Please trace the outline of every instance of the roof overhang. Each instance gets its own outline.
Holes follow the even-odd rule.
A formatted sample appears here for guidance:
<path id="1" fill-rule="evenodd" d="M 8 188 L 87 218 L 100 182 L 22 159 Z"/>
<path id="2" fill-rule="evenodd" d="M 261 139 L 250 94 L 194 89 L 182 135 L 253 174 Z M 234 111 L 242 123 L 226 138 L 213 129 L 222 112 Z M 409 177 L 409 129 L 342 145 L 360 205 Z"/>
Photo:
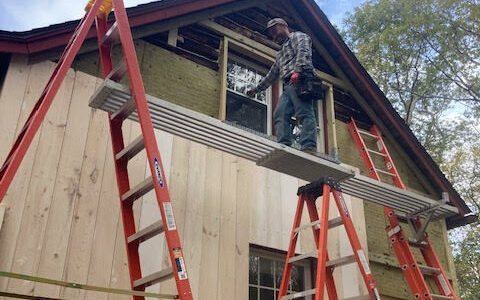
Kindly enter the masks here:
<path id="1" fill-rule="evenodd" d="M 452 203 L 456 206 L 463 217 L 447 218 L 447 228 L 452 228 L 475 222 L 479 217 L 471 215 L 471 211 L 464 201 L 417 139 L 413 133 L 393 107 L 389 101 L 341 38 L 326 16 L 313 0 L 286 0 L 291 2 L 304 18 L 307 24 L 323 43 L 345 72 L 356 89 L 365 96 L 372 108 L 406 152 L 415 161 L 422 172 L 427 176 L 440 192 L 447 192 Z M 33 54 L 66 45 L 79 21 L 77 20 L 24 32 L 14 32 L 0 31 L 0 52 L 27 54 Z M 164 20 L 223 5 L 228 5 L 234 2 L 238 3 L 248 0 L 164 0 L 141 5 L 127 9 L 129 18 L 132 28 Z M 95 38 L 93 27 L 86 39 Z"/>

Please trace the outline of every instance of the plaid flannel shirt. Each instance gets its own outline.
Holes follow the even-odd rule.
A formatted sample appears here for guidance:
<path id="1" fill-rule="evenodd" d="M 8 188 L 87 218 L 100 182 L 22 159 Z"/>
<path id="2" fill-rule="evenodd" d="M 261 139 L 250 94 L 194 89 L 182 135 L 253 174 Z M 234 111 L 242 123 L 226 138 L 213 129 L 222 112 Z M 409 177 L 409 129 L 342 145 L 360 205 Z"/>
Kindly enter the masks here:
<path id="1" fill-rule="evenodd" d="M 283 80 L 287 79 L 295 72 L 301 72 L 307 70 L 313 70 L 312 55 L 312 43 L 310 38 L 307 34 L 300 32 L 294 32 L 289 34 L 288 40 L 283 43 L 282 47 L 278 52 L 276 56 L 276 60 L 263 80 L 258 85 L 256 89 L 257 92 L 261 92 L 267 88 L 279 77 Z"/>

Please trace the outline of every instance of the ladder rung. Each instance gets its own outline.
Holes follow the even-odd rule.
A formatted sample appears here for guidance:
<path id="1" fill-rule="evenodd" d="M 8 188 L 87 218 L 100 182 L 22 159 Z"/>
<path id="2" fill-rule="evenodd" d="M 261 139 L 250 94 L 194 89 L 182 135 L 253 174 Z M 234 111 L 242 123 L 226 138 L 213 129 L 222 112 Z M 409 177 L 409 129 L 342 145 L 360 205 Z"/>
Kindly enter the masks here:
<path id="1" fill-rule="evenodd" d="M 144 141 L 143 135 L 138 136 L 133 142 L 116 154 L 116 160 L 119 160 L 124 159 L 128 160 L 132 158 L 142 150 L 143 150 L 145 146 Z"/>
<path id="2" fill-rule="evenodd" d="M 133 286 L 134 288 L 138 288 L 140 287 L 144 288 L 150 286 L 159 282 L 167 280 L 173 277 L 173 273 L 172 269 L 164 269 L 166 270 L 159 271 L 151 274 L 147 276 L 134 281 Z"/>
<path id="3" fill-rule="evenodd" d="M 136 105 L 135 107 L 135 102 L 133 99 L 129 99 L 131 100 L 126 101 L 118 110 L 111 115 L 111 120 L 115 120 L 122 121 L 126 119 L 133 111 L 135 111 Z"/>
<path id="4" fill-rule="evenodd" d="M 112 44 L 119 40 L 119 32 L 117 22 L 116 22 L 112 24 L 112 25 L 106 33 L 101 42 L 102 47 L 104 45 Z"/>
<path id="5" fill-rule="evenodd" d="M 358 130 L 358 132 L 362 134 L 373 138 L 377 139 L 379 138 L 375 135 L 369 132 L 362 130 Z"/>
<path id="6" fill-rule="evenodd" d="M 394 177 L 398 176 L 397 175 L 383 170 L 375 168 L 376 171 L 384 174 L 387 175 Z"/>
<path id="7" fill-rule="evenodd" d="M 422 273 L 422 274 L 427 275 L 436 275 L 440 273 L 441 272 L 439 268 L 432 267 L 424 265 L 418 265 L 419 268 Z"/>
<path id="8" fill-rule="evenodd" d="M 311 295 L 314 295 L 316 291 L 316 289 L 309 289 L 311 290 L 301 291 L 303 292 L 298 292 L 288 295 L 282 297 L 281 300 L 283 300 L 294 299 Z"/>
<path id="9" fill-rule="evenodd" d="M 409 239 L 408 241 L 409 245 L 415 247 L 419 248 L 426 247 L 428 245 L 427 242 L 423 241 L 417 241 Z"/>
<path id="10" fill-rule="evenodd" d="M 342 299 L 345 300 L 369 300 L 371 299 L 370 296 L 366 295 L 362 296 L 356 296 Z"/>
<path id="11" fill-rule="evenodd" d="M 452 296 L 446 296 L 434 294 L 431 294 L 432 298 L 435 300 L 452 300 L 455 298 Z"/>
<path id="12" fill-rule="evenodd" d="M 123 59 L 108 75 L 106 79 L 113 80 L 111 81 L 119 82 L 127 72 L 127 68 L 125 60 Z"/>
<path id="13" fill-rule="evenodd" d="M 151 190 L 152 188 L 153 190 L 153 181 L 151 177 L 149 177 L 134 187 L 124 194 L 122 196 L 122 201 L 133 201 L 141 197 Z"/>
<path id="14" fill-rule="evenodd" d="M 332 260 L 331 260 L 326 263 L 326 267 L 334 267 L 332 268 L 338 267 L 356 262 L 355 256 L 353 255 L 349 255 L 351 256 L 347 256 Z"/>
<path id="15" fill-rule="evenodd" d="M 291 263 L 308 258 L 316 258 L 318 255 L 318 251 L 312 251 L 307 253 L 295 256 L 290 258 L 288 262 Z"/>
<path id="16" fill-rule="evenodd" d="M 331 229 L 337 227 L 341 225 L 343 225 L 343 219 L 340 217 L 339 217 L 329 220 L 328 225 L 329 229 Z"/>
<path id="17" fill-rule="evenodd" d="M 386 154 L 376 151 L 367 148 L 367 151 L 374 154 L 385 157 L 387 156 Z"/>
<path id="18" fill-rule="evenodd" d="M 298 232 L 311 227 L 315 225 L 317 229 L 320 228 L 320 220 L 318 220 L 313 222 L 312 222 L 298 227 L 293 231 L 298 233 Z M 343 221 L 341 217 L 337 217 L 328 221 L 328 228 L 331 229 L 339 226 L 343 224 Z"/>
<path id="19" fill-rule="evenodd" d="M 138 242 L 143 242 L 163 232 L 164 230 L 163 226 L 163 222 L 160 220 L 139 231 L 132 235 L 128 237 L 127 241 L 129 242 L 127 243 Z"/>

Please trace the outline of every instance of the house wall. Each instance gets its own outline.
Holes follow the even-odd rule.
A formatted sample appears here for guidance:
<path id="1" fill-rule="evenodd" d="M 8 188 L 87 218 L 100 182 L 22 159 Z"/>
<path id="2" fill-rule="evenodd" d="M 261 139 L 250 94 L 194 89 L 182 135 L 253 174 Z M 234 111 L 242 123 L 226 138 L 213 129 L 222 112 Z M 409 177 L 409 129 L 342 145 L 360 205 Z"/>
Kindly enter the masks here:
<path id="1" fill-rule="evenodd" d="M 218 72 L 177 55 L 174 53 L 142 40 L 135 40 L 135 45 L 138 59 L 144 82 L 146 92 L 151 95 L 208 115 L 214 117 L 218 117 L 219 106 L 220 80 Z M 98 53 L 96 51 L 83 54 L 76 58 L 72 66 L 76 70 L 80 70 L 94 76 L 101 77 Z M 113 55 L 114 61 L 119 62 L 121 48 L 118 46 L 114 48 Z M 122 82 L 126 83 L 129 81 L 125 80 Z"/>
<path id="2" fill-rule="evenodd" d="M 128 289 L 129 283 L 125 248 L 106 113 L 87 107 L 88 99 L 100 83 L 100 79 L 77 70 L 70 69 L 62 86 L 22 163 L 3 202 L 6 207 L 5 219 L 0 234 L 0 270 L 94 285 Z M 248 299 L 249 244 L 286 250 L 296 205 L 296 189 L 305 183 L 295 178 L 257 166 L 251 162 L 160 131 L 156 131 L 157 142 L 161 153 L 186 259 L 190 282 L 196 299 Z M 54 67 L 54 63 L 47 61 L 29 65 L 25 56 L 13 56 L 0 97 L 0 160 L 4 159 L 15 137 L 29 113 Z M 0 278 L 0 290 L 15 293 L 71 299 L 129 299 L 129 297 L 55 287 L 13 279 Z M 141 245 L 140 252 L 143 272 L 147 274 L 164 268 L 168 261 L 165 256 L 164 243 L 160 235 Z M 360 275 L 354 265 L 339 268 L 335 274 L 341 297 L 355 296 L 364 290 Z M 134 204 L 137 228 L 142 229 L 160 218 L 155 199 L 151 192 Z M 347 196 L 346 201 L 353 213 L 354 223 L 364 248 L 368 251 L 365 218 L 362 200 Z M 331 259 L 351 254 L 342 227 L 329 231 L 329 250 Z M 132 184 L 140 181 L 149 174 L 145 155 L 141 154 L 129 163 Z M 125 141 L 131 141 L 141 133 L 137 123 L 126 121 L 124 125 Z M 308 231 L 300 235 L 298 252 L 313 251 L 313 239 Z M 149 291 L 173 292 L 171 281 L 148 288 Z M 337 216 L 333 207 L 331 217 Z"/>

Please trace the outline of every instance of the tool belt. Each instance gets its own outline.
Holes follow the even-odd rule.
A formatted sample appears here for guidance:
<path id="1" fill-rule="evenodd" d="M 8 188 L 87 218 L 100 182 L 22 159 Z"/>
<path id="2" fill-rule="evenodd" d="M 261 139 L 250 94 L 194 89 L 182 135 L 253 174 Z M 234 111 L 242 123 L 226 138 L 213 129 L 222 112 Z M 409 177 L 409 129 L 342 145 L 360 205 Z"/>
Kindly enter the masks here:
<path id="1" fill-rule="evenodd" d="M 300 79 L 299 83 L 295 85 L 298 97 L 303 100 L 321 100 L 323 97 L 322 81 L 316 76 L 312 70 L 308 70 L 300 72 Z"/>

